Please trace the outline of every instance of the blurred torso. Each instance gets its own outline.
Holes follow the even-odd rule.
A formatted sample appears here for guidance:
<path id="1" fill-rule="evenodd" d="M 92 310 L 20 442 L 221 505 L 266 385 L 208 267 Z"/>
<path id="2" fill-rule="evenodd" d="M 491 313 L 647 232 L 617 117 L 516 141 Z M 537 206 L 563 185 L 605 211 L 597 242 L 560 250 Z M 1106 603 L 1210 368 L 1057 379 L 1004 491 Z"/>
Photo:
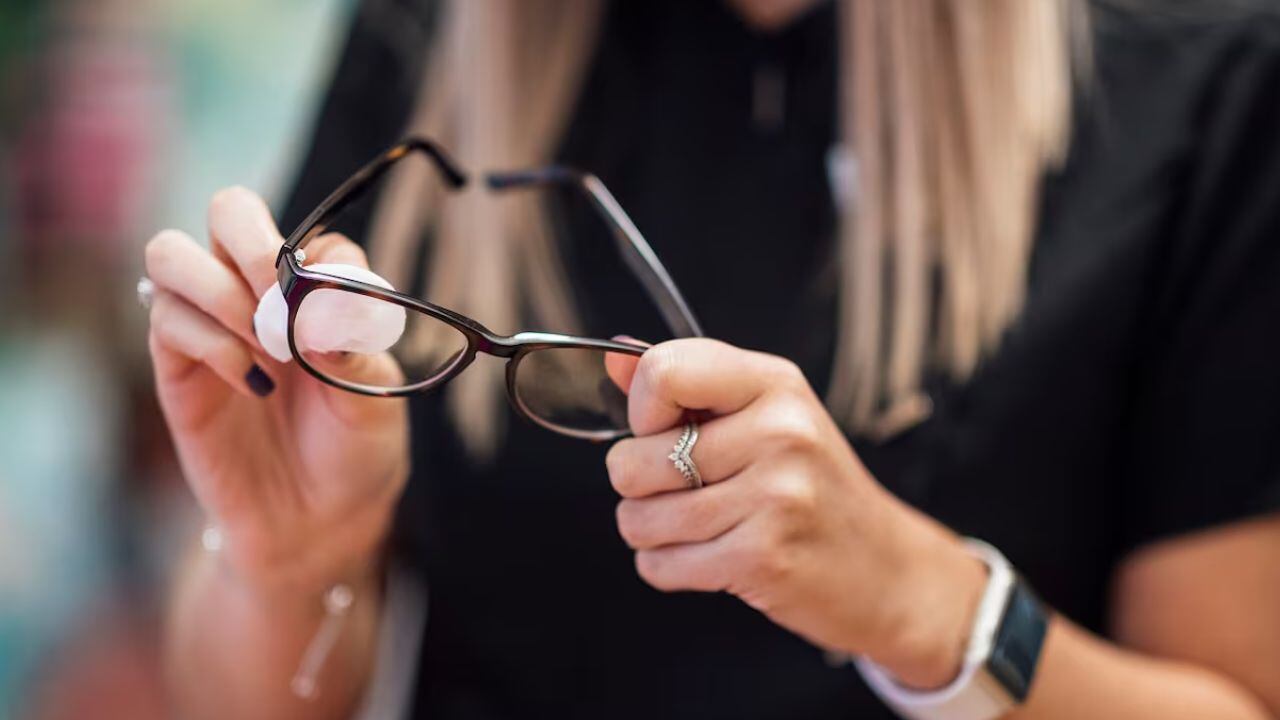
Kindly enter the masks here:
<path id="1" fill-rule="evenodd" d="M 1053 607 L 1094 630 L 1104 631 L 1107 585 L 1117 560 L 1140 543 L 1215 520 L 1216 509 L 1158 515 L 1144 505 L 1155 467 L 1144 459 L 1133 429 L 1148 367 L 1165 318 L 1160 302 L 1190 149 L 1206 79 L 1234 42 L 1232 33 L 1206 34 L 1173 60 L 1182 37 L 1105 15 L 1098 35 L 1096 93 L 1082 107 L 1071 161 L 1047 182 L 1026 310 L 995 355 L 963 386 L 937 378 L 928 384 L 935 411 L 928 420 L 882 443 L 854 442 L 875 476 L 895 493 L 960 531 L 1000 546 Z M 642 584 L 614 525 L 615 497 L 604 471 L 605 449 L 512 421 L 498 455 L 486 464 L 467 458 L 436 394 L 413 403 L 414 475 L 400 510 L 395 546 L 428 580 L 430 601 L 419 675 L 418 714 L 443 718 L 556 716 L 734 718 L 890 717 L 848 668 L 830 668 L 819 652 L 728 595 L 662 594 Z M 824 3 L 774 34 L 757 35 L 721 3 L 613 3 L 598 52 L 561 155 L 563 162 L 594 172 L 608 185 L 665 262 L 711 336 L 794 359 L 821 392 L 829 375 L 835 325 L 834 222 L 828 156 L 835 139 L 836 50 L 833 6 Z M 612 256 L 613 247 L 585 232 L 570 234 L 562 248 L 589 334 L 664 338 L 660 319 Z M 395 139 L 408 99 L 385 100 L 361 135 L 370 153 Z M 302 186 L 294 215 L 361 158 L 322 159 Z M 394 60 L 357 30 L 345 68 L 363 51 L 367 73 Z M 355 86 L 342 70 L 327 115 L 337 115 Z M 344 128 L 340 117 L 321 123 L 317 148 Z M 763 83 L 782 88 L 780 105 L 761 97 Z"/>

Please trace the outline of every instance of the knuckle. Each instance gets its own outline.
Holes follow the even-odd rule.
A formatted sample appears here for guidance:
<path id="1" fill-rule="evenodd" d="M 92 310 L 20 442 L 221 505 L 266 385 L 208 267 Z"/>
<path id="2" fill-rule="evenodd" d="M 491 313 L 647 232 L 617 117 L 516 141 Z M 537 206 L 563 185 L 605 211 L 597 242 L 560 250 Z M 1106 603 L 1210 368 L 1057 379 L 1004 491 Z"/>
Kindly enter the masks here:
<path id="1" fill-rule="evenodd" d="M 764 435 L 775 444 L 786 449 L 803 450 L 811 449 L 819 443 L 820 433 L 820 426 L 812 410 L 804 403 L 789 397 L 783 397 L 774 401 L 764 414 Z"/>
<path id="2" fill-rule="evenodd" d="M 660 395 L 671 386 L 680 365 L 679 350 L 671 343 L 664 343 L 651 349 L 642 356 L 637 372 L 642 373 L 648 387 Z"/>
<path id="3" fill-rule="evenodd" d="M 642 550 L 635 553 L 635 563 L 636 571 L 642 580 L 656 589 L 663 591 L 675 590 L 675 586 L 661 554 L 656 552 Z"/>
<path id="4" fill-rule="evenodd" d="M 359 267 L 368 268 L 370 267 L 369 259 L 365 251 L 357 245 L 348 240 L 343 240 L 333 261 L 345 263 Z"/>
<path id="5" fill-rule="evenodd" d="M 149 324 L 153 330 L 163 335 L 168 333 L 173 320 L 174 306 L 167 293 L 155 293 L 150 310 Z"/>
<path id="6" fill-rule="evenodd" d="M 788 514 L 806 515 L 816 508 L 818 500 L 816 490 L 811 480 L 807 477 L 791 475 L 783 475 L 773 479 L 766 485 L 766 495 L 772 508 Z"/>
<path id="7" fill-rule="evenodd" d="M 274 274 L 274 265 L 279 246 L 265 241 L 259 242 L 255 240 L 239 248 L 236 253 L 238 261 L 243 271 L 257 278 L 257 273 L 261 271 L 263 279 Z"/>
<path id="8" fill-rule="evenodd" d="M 605 461 L 607 473 L 616 492 L 625 497 L 629 496 L 635 491 L 633 453 L 631 449 L 635 442 L 629 438 L 615 443 L 606 454 Z"/>
<path id="9" fill-rule="evenodd" d="M 363 247 L 342 234 L 334 233 L 335 237 L 335 247 L 347 258 L 362 261 L 367 261 L 367 253 Z"/>
<path id="10" fill-rule="evenodd" d="M 628 545 L 633 548 L 640 544 L 642 537 L 642 528 L 643 524 L 638 505 L 633 501 L 623 499 L 616 507 L 616 522 L 619 534 Z"/>
<path id="11" fill-rule="evenodd" d="M 168 229 L 155 234 L 146 244 L 144 250 L 144 263 L 149 275 L 156 276 L 163 275 L 178 251 L 179 244 L 183 242 L 183 236 L 179 231 Z"/>
<path id="12" fill-rule="evenodd" d="M 793 361 L 788 358 L 777 356 L 772 356 L 772 372 L 776 383 L 780 386 L 794 391 L 808 388 L 808 381 L 800 367 Z"/>
<path id="13" fill-rule="evenodd" d="M 720 513 L 717 504 L 712 500 L 716 497 L 716 493 L 705 492 L 701 493 L 690 493 L 686 494 L 687 502 L 682 503 L 675 508 L 675 517 L 671 519 L 678 524 L 678 526 L 691 531 L 712 526 Z"/>
<path id="14" fill-rule="evenodd" d="M 246 202 L 252 202 L 258 196 L 247 188 L 240 185 L 234 185 L 219 189 L 212 194 L 208 206 L 208 211 L 211 217 L 224 213 L 237 206 Z"/>
<path id="15" fill-rule="evenodd" d="M 231 337 L 222 337 L 212 343 L 206 351 L 202 360 L 212 366 L 220 366 L 228 368 L 234 368 L 241 364 L 247 365 L 249 361 L 243 357 L 242 349 L 237 340 Z"/>

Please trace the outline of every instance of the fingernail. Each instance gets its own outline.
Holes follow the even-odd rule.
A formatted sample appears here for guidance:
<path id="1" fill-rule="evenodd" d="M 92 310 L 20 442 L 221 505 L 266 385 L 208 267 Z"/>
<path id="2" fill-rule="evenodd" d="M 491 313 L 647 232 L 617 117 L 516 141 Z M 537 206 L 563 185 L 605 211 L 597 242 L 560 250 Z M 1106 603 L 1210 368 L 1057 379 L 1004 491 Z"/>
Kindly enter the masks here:
<path id="1" fill-rule="evenodd" d="M 275 388 L 275 382 L 264 372 L 260 366 L 255 363 L 251 367 L 245 376 L 246 383 L 253 392 L 260 397 L 266 397 L 272 393 Z"/>
<path id="2" fill-rule="evenodd" d="M 641 340 L 628 335 L 616 335 L 612 337 L 614 341 L 629 343 L 639 345 L 646 347 L 652 347 L 652 343 Z"/>

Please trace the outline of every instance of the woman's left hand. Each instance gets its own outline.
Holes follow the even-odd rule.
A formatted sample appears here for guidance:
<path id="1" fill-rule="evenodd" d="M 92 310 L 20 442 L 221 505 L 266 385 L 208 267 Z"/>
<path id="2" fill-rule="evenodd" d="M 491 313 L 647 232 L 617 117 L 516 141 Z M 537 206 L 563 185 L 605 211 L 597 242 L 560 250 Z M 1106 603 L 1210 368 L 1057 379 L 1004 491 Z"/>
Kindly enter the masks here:
<path id="1" fill-rule="evenodd" d="M 907 684 L 922 688 L 943 686 L 957 673 L 986 574 L 982 564 L 967 554 L 953 533 L 895 498 L 870 476 L 797 367 L 785 359 L 704 339 L 685 339 L 654 346 L 639 359 L 610 355 L 609 374 L 629 395 L 629 423 L 636 437 L 617 442 L 606 456 L 611 483 L 623 497 L 616 511 L 620 534 L 634 550 L 639 576 L 659 590 L 728 591 L 790 630 L 827 649 L 867 655 Z M 669 458 L 689 410 L 704 418 L 692 455 L 706 486 L 691 490 Z"/>

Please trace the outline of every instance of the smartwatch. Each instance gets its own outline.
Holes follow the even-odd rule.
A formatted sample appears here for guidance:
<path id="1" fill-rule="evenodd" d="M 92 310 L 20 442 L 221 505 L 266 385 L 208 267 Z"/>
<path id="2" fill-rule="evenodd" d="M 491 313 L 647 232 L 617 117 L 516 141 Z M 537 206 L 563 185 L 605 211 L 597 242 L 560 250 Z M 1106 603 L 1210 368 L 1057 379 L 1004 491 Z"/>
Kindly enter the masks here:
<path id="1" fill-rule="evenodd" d="M 855 660 L 856 667 L 872 690 L 901 717 L 910 720 L 995 720 L 1025 701 L 1035 674 L 1048 624 L 1044 607 L 1000 552 L 985 542 L 966 537 L 964 542 L 969 551 L 984 562 L 988 569 L 988 581 L 979 605 L 959 675 L 949 684 L 939 689 L 920 691 L 901 686 L 889 672 L 864 656 Z"/>

